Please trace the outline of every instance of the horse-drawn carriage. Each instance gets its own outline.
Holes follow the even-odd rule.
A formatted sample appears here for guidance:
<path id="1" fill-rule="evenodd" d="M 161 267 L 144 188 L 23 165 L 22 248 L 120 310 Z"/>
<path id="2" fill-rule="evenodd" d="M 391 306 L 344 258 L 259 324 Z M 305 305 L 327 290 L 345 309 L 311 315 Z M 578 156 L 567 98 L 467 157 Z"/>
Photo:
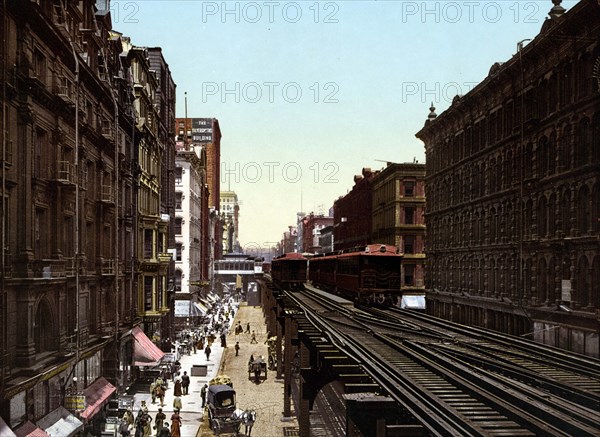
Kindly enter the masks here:
<path id="1" fill-rule="evenodd" d="M 251 357 L 248 363 L 248 378 L 252 380 L 252 375 L 254 375 L 254 382 L 259 383 L 261 379 L 266 380 L 267 378 L 267 364 L 264 360 L 262 356 L 255 359 L 251 355 Z"/>
<path id="2" fill-rule="evenodd" d="M 234 417 L 234 413 L 236 409 L 236 392 L 230 385 L 222 384 L 216 384 L 208 386 L 207 397 L 207 404 L 210 427 L 217 436 L 223 433 L 233 433 L 238 434 L 241 423 L 241 418 Z"/>

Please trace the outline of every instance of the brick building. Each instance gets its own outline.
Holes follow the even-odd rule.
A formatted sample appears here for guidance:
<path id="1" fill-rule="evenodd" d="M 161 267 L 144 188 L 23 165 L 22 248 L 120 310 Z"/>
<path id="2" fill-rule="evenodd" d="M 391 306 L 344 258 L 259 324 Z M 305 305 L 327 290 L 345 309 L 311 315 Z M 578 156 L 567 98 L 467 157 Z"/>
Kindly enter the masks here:
<path id="1" fill-rule="evenodd" d="M 344 196 L 339 198 L 335 201 L 333 206 L 334 228 L 334 249 L 339 250 L 348 249 L 356 247 L 364 247 L 372 242 L 372 186 L 374 177 L 379 172 L 374 172 L 367 168 L 362 168 L 362 174 L 354 176 L 354 185 L 351 191 Z"/>
<path id="2" fill-rule="evenodd" d="M 302 227 L 302 252 L 313 253 L 318 253 L 320 250 L 319 240 L 320 230 L 328 226 L 333 226 L 333 217 L 327 217 L 323 215 L 314 215 L 312 212 L 301 219 Z"/>
<path id="3" fill-rule="evenodd" d="M 433 108 L 425 126 L 417 135 L 425 144 L 427 160 L 427 208 L 428 238 L 426 283 L 429 312 L 437 316 L 519 335 L 532 335 L 536 341 L 593 356 L 599 356 L 600 254 L 598 239 L 600 232 L 600 97 L 598 85 L 600 10 L 596 1 L 582 0 L 566 13 L 557 0 L 539 34 L 526 47 L 519 43 L 517 53 L 506 62 L 494 64 L 486 78 L 465 96 L 455 98 L 449 109 L 437 117 Z"/>
<path id="4" fill-rule="evenodd" d="M 12 429 L 28 421 L 49 423 L 57 410 L 78 394 L 86 397 L 86 409 L 80 414 L 85 428 L 99 436 L 104 402 L 116 389 L 133 383 L 133 370 L 145 357 L 152 360 L 162 354 L 139 326 L 147 327 L 150 336 L 163 328 L 163 316 L 169 311 L 165 297 L 169 261 L 159 257 L 168 246 L 168 227 L 161 217 L 161 183 L 163 148 L 172 132 L 163 126 L 154 104 L 164 104 L 164 113 L 173 114 L 174 95 L 157 97 L 156 92 L 169 93 L 175 89 L 165 69 L 165 88 L 159 89 L 145 49 L 137 47 L 113 29 L 108 0 L 56 1 L 5 1 L 0 8 L 4 37 L 1 46 L 2 112 L 2 155 L 0 231 L 3 244 L 0 286 L 0 416 Z M 134 345 L 139 341 L 147 342 L 144 357 Z"/>
<path id="5" fill-rule="evenodd" d="M 403 255 L 402 291 L 423 293 L 425 287 L 424 280 L 424 272 L 425 258 L 424 251 L 426 227 L 424 218 L 425 206 L 425 165 L 417 163 L 389 163 L 372 179 L 372 242 L 392 245 L 397 247 Z"/>

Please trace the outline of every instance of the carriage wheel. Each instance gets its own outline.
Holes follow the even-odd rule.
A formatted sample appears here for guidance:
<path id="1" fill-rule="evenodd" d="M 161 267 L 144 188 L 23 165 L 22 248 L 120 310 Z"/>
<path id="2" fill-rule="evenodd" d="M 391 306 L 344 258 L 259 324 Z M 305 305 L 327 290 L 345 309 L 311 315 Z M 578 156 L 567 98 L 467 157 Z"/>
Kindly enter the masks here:
<path id="1" fill-rule="evenodd" d="M 211 419 L 211 429 L 213 430 L 214 434 L 218 436 L 221 432 L 221 428 L 220 423 L 217 419 L 213 419 L 212 421 Z"/>

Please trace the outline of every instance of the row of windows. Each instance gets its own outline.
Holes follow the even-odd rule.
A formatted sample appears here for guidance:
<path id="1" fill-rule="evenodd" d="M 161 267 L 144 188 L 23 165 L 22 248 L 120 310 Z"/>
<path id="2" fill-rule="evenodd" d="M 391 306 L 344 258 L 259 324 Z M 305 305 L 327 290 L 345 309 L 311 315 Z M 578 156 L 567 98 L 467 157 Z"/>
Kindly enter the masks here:
<path id="1" fill-rule="evenodd" d="M 428 210 L 433 211 L 473 200 L 500 191 L 514 187 L 520 183 L 522 177 L 526 180 L 532 178 L 543 178 L 578 168 L 593 163 L 600 163 L 600 113 L 596 113 L 591 123 L 589 118 L 583 117 L 576 126 L 574 136 L 572 125 L 566 124 L 560 131 L 560 136 L 554 129 L 549 136 L 543 135 L 535 143 L 527 143 L 522 157 L 520 147 L 509 146 L 483 161 L 476 162 L 464 167 L 452 175 L 448 175 L 441 179 L 434 179 L 428 185 L 427 196 Z"/>
<path id="2" fill-rule="evenodd" d="M 500 108 L 475 123 L 469 123 L 466 119 L 458 122 L 466 128 L 459 134 L 447 139 L 440 144 L 433 155 L 427 157 L 428 170 L 430 174 L 440 171 L 496 143 L 514 135 L 516 129 L 520 127 L 523 121 L 540 120 L 573 103 L 592 94 L 594 89 L 593 60 L 596 58 L 585 52 L 577 59 L 569 60 L 558 66 L 550 78 L 542 78 L 534 85 L 526 90 L 521 101 L 521 96 L 517 96 L 516 100 L 508 99 Z M 521 113 L 523 107 L 525 112 Z"/>
<path id="3" fill-rule="evenodd" d="M 552 239 L 567 236 L 585 236 L 600 232 L 600 191 L 600 183 L 596 183 L 591 190 L 588 185 L 582 185 L 578 189 L 565 187 L 556 190 L 548 194 L 541 194 L 537 197 L 524 200 L 522 217 L 523 223 L 522 233 L 519 232 L 520 222 L 518 205 L 511 201 L 474 210 L 469 210 L 459 214 L 428 218 L 429 239 L 428 244 L 431 249 L 517 242 L 523 239 Z"/>
<path id="4" fill-rule="evenodd" d="M 571 257 L 548 257 L 540 256 L 535 267 L 532 259 L 525 260 L 522 271 L 523 288 L 519 287 L 521 273 L 517 256 L 493 258 L 468 257 L 461 260 L 451 258 L 429 257 L 427 288 L 457 292 L 461 291 L 483 296 L 508 296 L 513 299 L 533 299 L 532 304 L 551 305 L 562 300 L 563 279 L 571 282 L 571 303 L 577 307 L 591 308 L 600 306 L 600 256 L 596 255 L 591 260 L 583 254 L 575 258 L 577 262 L 572 266 Z"/>

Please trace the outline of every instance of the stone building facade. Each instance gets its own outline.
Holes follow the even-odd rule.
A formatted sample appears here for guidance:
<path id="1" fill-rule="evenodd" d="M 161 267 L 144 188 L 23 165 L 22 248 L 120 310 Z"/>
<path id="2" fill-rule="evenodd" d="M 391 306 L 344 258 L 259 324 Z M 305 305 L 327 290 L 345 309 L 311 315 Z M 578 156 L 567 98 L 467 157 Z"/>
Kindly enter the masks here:
<path id="1" fill-rule="evenodd" d="M 407 293 L 414 292 L 421 294 L 425 291 L 424 276 L 425 256 L 424 252 L 426 227 L 425 222 L 425 165 L 417 163 L 388 163 L 388 165 L 374 176 L 372 183 L 372 243 L 379 243 L 393 245 L 403 254 L 402 290 Z"/>
<path id="2" fill-rule="evenodd" d="M 167 247 L 167 227 L 160 219 L 161 146 L 153 97 L 152 76 L 144 54 L 113 30 L 108 0 L 49 0 L 23 1 L 9 0 L 0 5 L 4 36 L 1 46 L 1 145 L 2 149 L 0 233 L 2 244 L 0 288 L 0 416 L 13 428 L 29 420 L 36 421 L 67 403 L 69 396 L 101 392 L 110 393 L 131 383 L 134 355 L 132 331 L 151 310 L 159 316 L 169 311 L 158 288 L 165 287 L 167 265 L 157 256 Z M 144 109 L 135 99 L 143 99 L 149 115 L 146 127 L 139 122 Z M 146 274 L 152 278 L 151 297 L 143 295 Z M 145 241 L 143 228 L 152 230 L 152 238 Z M 86 426 L 93 424 L 93 415 L 85 418 Z M 90 402 L 106 402 L 103 397 Z"/>
<path id="3" fill-rule="evenodd" d="M 495 64 L 482 82 L 465 96 L 455 98 L 450 108 L 437 117 L 433 108 L 425 126 L 417 135 L 425 144 L 427 163 L 427 220 L 428 228 L 426 285 L 429 313 L 463 323 L 486 327 L 514 334 L 531 336 L 537 341 L 597 357 L 599 353 L 600 255 L 598 240 L 600 233 L 600 98 L 598 84 L 600 57 L 600 10 L 596 1 L 582 0 L 566 13 L 557 0 L 538 36 L 506 62 Z"/>

